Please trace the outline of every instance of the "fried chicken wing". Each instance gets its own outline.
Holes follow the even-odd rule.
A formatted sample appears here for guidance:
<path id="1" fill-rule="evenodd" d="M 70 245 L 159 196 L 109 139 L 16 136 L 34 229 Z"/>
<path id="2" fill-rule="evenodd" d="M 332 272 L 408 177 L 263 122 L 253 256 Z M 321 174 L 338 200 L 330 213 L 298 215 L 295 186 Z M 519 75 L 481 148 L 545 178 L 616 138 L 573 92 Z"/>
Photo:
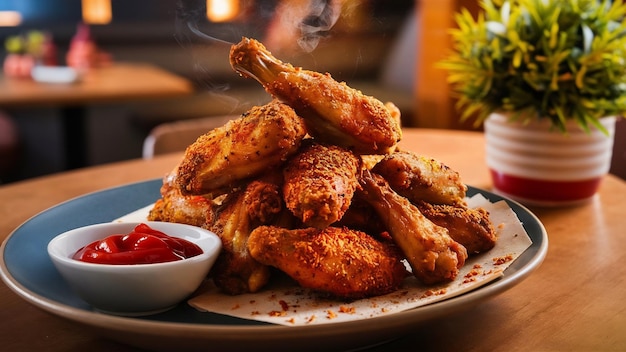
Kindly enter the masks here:
<path id="1" fill-rule="evenodd" d="M 249 253 L 247 247 L 247 242 L 251 231 L 260 224 L 271 223 L 281 212 L 283 208 L 282 199 L 279 186 L 275 184 L 261 181 L 252 181 L 245 189 L 231 194 L 224 200 L 223 207 L 219 210 L 214 223 L 210 224 L 207 228 L 219 236 L 222 242 L 222 251 L 210 273 L 214 280 L 215 284 L 225 292 L 231 294 L 238 294 L 258 291 L 269 281 L 270 271 L 267 266 L 256 261 Z"/>
<path id="2" fill-rule="evenodd" d="M 372 171 L 384 177 L 394 191 L 407 198 L 414 203 L 420 200 L 436 204 L 464 204 L 465 195 L 468 187 L 463 183 L 459 174 L 436 159 L 425 157 L 406 151 L 399 151 L 387 155 L 373 167 Z"/>
<path id="3" fill-rule="evenodd" d="M 280 269 L 304 287 L 339 298 L 353 299 L 385 294 L 396 290 L 406 276 L 406 270 L 397 249 L 390 244 L 377 241 L 365 233 L 345 228 L 329 227 L 322 230 L 311 228 L 290 230 L 274 226 L 262 226 L 255 229 L 251 234 L 248 241 L 248 247 L 251 255 L 260 262 Z"/>
<path id="4" fill-rule="evenodd" d="M 331 297 L 349 300 L 381 295 L 397 290 L 408 275 L 407 260 L 414 276 L 425 285 L 450 282 L 456 278 L 469 253 L 479 253 L 492 249 L 497 239 L 487 211 L 468 208 L 465 202 L 466 187 L 458 173 L 437 160 L 398 149 L 402 135 L 400 110 L 391 102 L 384 103 L 333 79 L 330 75 L 295 67 L 276 58 L 258 41 L 243 37 L 241 42 L 232 46 L 229 57 L 232 68 L 242 76 L 256 79 L 273 98 L 269 104 L 254 107 L 240 117 L 206 133 L 187 148 L 178 166 L 162 181 L 161 196 L 149 212 L 148 219 L 191 224 L 216 232 L 222 242 L 222 250 L 208 277 L 225 293 L 233 295 L 260 291 L 268 282 L 272 272 L 282 271 L 302 286 Z"/>
<path id="5" fill-rule="evenodd" d="M 416 277 L 426 284 L 432 284 L 450 281 L 456 278 L 467 257 L 467 252 L 465 248 L 450 237 L 446 228 L 436 225 L 425 217 L 409 200 L 399 195 L 389 187 L 388 183 L 380 176 L 364 169 L 360 178 L 364 198 L 375 208 L 381 219 L 385 224 L 392 238 L 405 255 Z"/>
<path id="6" fill-rule="evenodd" d="M 356 192 L 350 206 L 341 219 L 332 225 L 339 227 L 344 226 L 353 229 L 359 230 L 375 237 L 382 235 L 387 232 L 387 228 L 382 223 L 375 209 L 368 203 L 359 196 L 361 192 Z"/>
<path id="7" fill-rule="evenodd" d="M 183 195 L 180 190 L 174 183 L 176 176 L 175 170 L 164 177 L 160 192 L 161 198 L 157 200 L 148 215 L 147 220 L 152 221 L 158 221 L 182 223 L 202 227 L 213 221 L 214 213 L 212 201 L 204 196 L 196 195 Z"/>
<path id="8" fill-rule="evenodd" d="M 301 118 L 288 106 L 277 101 L 273 101 L 265 105 L 254 107 L 240 118 L 230 121 L 225 125 L 215 129 L 198 138 L 195 142 L 188 147 L 178 169 L 177 185 L 181 190 L 183 194 L 204 194 L 225 187 L 229 187 L 237 181 L 255 176 L 264 171 L 281 164 L 291 155 L 297 151 L 301 141 L 306 134 L 306 128 Z"/>
<path id="9" fill-rule="evenodd" d="M 288 161 L 283 171 L 284 175 L 283 193 L 286 204 L 293 214 L 302 221 L 305 225 L 322 229 L 339 220 L 349 207 L 355 191 L 358 186 L 357 172 L 360 167 L 360 159 L 350 151 L 340 147 L 315 143 L 308 139 L 303 145 L 300 151 Z"/>
<path id="10" fill-rule="evenodd" d="M 390 151 L 401 138 L 400 111 L 390 102 L 387 106 L 378 100 L 335 80 L 328 74 L 323 74 L 294 67 L 277 59 L 258 41 L 244 37 L 241 42 L 232 46 L 230 54 L 231 67 L 243 76 L 255 78 L 273 96 L 293 107 L 296 112 L 305 119 L 309 134 L 322 141 L 348 148 L 363 154 L 384 154 Z"/>
<path id="11" fill-rule="evenodd" d="M 416 204 L 424 216 L 437 225 L 447 228 L 451 237 L 465 247 L 469 254 L 481 253 L 489 250 L 495 246 L 497 239 L 495 230 L 492 223 L 489 218 L 489 214 L 485 209 L 481 208 L 472 209 L 462 205 L 457 206 L 442 204 L 431 204 L 421 201 Z"/>

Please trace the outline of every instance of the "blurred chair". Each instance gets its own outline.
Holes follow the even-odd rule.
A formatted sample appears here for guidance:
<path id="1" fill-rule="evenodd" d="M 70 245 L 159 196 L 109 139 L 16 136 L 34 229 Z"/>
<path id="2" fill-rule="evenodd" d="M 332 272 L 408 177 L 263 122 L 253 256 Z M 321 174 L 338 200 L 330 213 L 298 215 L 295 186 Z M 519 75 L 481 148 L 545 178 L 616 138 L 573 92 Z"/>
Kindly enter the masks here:
<path id="1" fill-rule="evenodd" d="M 1 111 L 0 112 L 0 184 L 10 181 L 17 170 L 19 158 L 20 158 L 21 148 L 19 133 L 16 125 L 10 116 Z"/>
<path id="2" fill-rule="evenodd" d="M 233 119 L 240 117 L 240 115 L 225 115 L 223 116 L 215 116 L 177 121 L 173 122 L 163 123 L 154 127 L 144 141 L 142 155 L 143 159 L 150 159 L 157 155 L 175 152 L 182 152 L 200 136 L 215 128 L 223 125 Z"/>
<path id="3" fill-rule="evenodd" d="M 611 167 L 610 170 L 611 173 L 625 180 L 626 180 L 626 118 L 620 118 L 616 123 L 616 127 L 614 139 L 614 144 Z"/>

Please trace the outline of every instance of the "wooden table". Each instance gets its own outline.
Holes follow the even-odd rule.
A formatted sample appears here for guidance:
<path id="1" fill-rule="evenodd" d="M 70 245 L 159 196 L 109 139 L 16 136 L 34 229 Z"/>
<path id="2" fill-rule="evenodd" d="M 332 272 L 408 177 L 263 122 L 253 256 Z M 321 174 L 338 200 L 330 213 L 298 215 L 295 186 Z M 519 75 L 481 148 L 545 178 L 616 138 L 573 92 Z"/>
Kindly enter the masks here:
<path id="1" fill-rule="evenodd" d="M 626 292 L 626 211 L 626 182 L 609 174 L 604 180 L 598 195 L 586 205 L 569 208 L 536 208 L 530 209 L 543 221 L 549 236 L 549 251 L 544 263 L 524 281 L 498 296 L 467 310 L 435 320 L 416 329 L 413 334 L 372 349 L 376 351 L 402 351 L 408 348 L 432 351 L 544 351 L 548 350 L 593 351 L 626 350 L 626 302 L 623 297 Z M 0 187 L 0 238 L 4 239 L 10 232 L 30 217 L 58 203 L 83 194 L 122 184 L 160 177 L 170 170 L 180 158 L 180 154 L 161 156 L 149 161 L 136 160 L 77 170 L 16 183 Z M 0 348 L 4 351 L 40 350 L 53 351 L 91 350 L 96 351 L 135 351 L 135 349 L 99 337 L 87 329 L 41 311 L 20 298 L 4 285 L 0 285 Z M 491 184 L 484 160 L 484 140 L 482 134 L 474 132 L 407 129 L 402 144 L 408 149 L 437 158 L 460 172 L 467 184 L 488 190 Z"/>
<path id="2" fill-rule="evenodd" d="M 0 76 L 0 108 L 18 109 L 16 108 L 48 107 L 59 108 L 61 112 L 63 127 L 66 138 L 66 161 L 68 169 L 84 166 L 87 153 L 85 127 L 85 110 L 88 105 L 118 103 L 148 99 L 159 99 L 185 95 L 193 92 L 192 84 L 185 79 L 150 64 L 136 63 L 117 63 L 110 66 L 91 70 L 84 74 L 79 82 L 71 84 L 53 84 L 39 83 L 32 80 L 12 79 Z"/>

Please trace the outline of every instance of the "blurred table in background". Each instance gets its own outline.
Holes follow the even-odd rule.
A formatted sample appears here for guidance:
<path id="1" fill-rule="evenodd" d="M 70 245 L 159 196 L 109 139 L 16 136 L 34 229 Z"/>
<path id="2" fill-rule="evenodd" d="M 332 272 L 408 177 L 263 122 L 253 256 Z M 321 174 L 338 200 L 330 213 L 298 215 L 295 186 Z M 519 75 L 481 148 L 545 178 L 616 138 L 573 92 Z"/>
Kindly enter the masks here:
<path id="1" fill-rule="evenodd" d="M 65 144 L 66 169 L 71 169 L 86 165 L 86 157 L 87 153 L 85 123 L 85 110 L 88 106 L 98 104 L 107 104 L 178 97 L 193 93 L 193 86 L 188 80 L 155 66 L 141 63 L 116 63 L 108 67 L 93 69 L 84 74 L 79 82 L 67 84 L 41 83 L 31 80 L 10 79 L 0 75 L 0 109 L 14 109 L 40 107 L 60 108 Z"/>

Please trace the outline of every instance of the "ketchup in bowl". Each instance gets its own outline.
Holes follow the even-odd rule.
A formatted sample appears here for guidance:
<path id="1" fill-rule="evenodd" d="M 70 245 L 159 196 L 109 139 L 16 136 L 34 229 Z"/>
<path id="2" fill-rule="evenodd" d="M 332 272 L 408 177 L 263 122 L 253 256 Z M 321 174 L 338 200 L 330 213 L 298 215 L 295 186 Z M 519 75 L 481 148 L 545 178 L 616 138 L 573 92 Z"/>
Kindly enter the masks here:
<path id="1" fill-rule="evenodd" d="M 137 264 L 149 264 L 175 261 L 196 256 L 202 254 L 202 249 L 192 242 L 179 238 L 173 237 L 152 228 L 142 223 L 135 227 L 133 231 L 127 234 L 113 234 L 101 240 L 96 241 L 78 250 L 72 258 L 78 260 L 91 263 L 120 265 Z"/>

